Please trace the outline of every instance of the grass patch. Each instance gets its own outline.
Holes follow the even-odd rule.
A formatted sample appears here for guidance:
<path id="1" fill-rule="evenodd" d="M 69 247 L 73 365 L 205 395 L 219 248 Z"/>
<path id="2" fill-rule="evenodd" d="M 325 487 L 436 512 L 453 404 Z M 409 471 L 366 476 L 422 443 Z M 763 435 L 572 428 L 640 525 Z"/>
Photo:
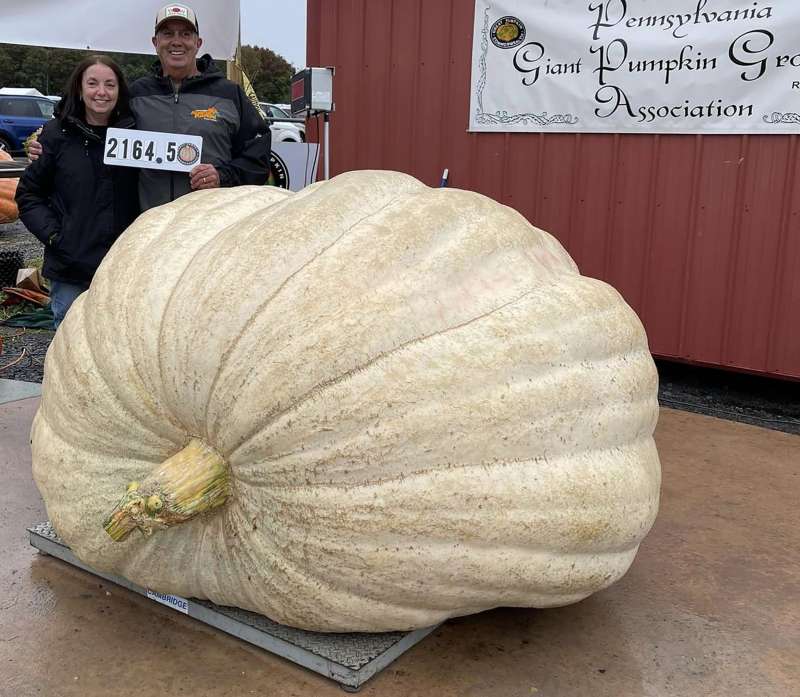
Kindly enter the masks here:
<path id="1" fill-rule="evenodd" d="M 9 305 L 1 304 L 8 298 L 8 294 L 0 291 L 0 322 L 23 312 L 30 312 L 39 308 L 38 306 L 32 303 L 24 301 Z"/>
<path id="2" fill-rule="evenodd" d="M 24 268 L 37 268 L 41 272 L 43 265 L 43 257 L 39 256 L 40 257 L 31 258 L 24 260 Z"/>

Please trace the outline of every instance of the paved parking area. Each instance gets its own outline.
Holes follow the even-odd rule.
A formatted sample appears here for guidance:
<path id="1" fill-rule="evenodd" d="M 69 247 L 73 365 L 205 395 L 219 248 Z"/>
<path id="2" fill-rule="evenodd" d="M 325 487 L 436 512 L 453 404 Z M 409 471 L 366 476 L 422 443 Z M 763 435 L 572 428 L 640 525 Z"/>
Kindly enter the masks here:
<path id="1" fill-rule="evenodd" d="M 662 511 L 629 573 L 616 585 L 574 606 L 550 610 L 500 609 L 450 621 L 363 687 L 362 695 L 462 697 L 688 697 L 734 695 L 738 697 L 797 697 L 800 685 L 800 436 L 663 408 L 656 436 L 663 467 Z M 38 554 L 28 545 L 26 527 L 47 517 L 31 476 L 28 430 L 39 400 L 30 397 L 0 405 L 0 544 L 4 554 L 0 575 L 0 691 L 1 697 L 141 695 L 342 695 L 333 683 L 58 561 Z"/>

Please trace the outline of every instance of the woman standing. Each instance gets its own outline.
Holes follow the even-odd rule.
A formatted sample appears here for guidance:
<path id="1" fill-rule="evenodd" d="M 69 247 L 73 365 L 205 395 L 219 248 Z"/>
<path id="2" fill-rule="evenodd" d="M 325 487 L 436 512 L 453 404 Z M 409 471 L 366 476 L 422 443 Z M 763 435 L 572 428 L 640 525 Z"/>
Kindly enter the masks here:
<path id="1" fill-rule="evenodd" d="M 103 164 L 103 152 L 107 127 L 131 128 L 135 125 L 129 107 L 128 89 L 119 66 L 107 56 L 96 55 L 88 57 L 79 63 L 69 80 L 65 95 L 56 107 L 54 119 L 45 125 L 39 138 L 43 146 L 43 154 L 26 169 L 18 185 L 16 196 L 22 222 L 45 246 L 43 274 L 50 282 L 54 328 L 58 327 L 75 298 L 87 289 L 98 266 L 116 239 L 138 215 L 137 186 L 138 169 L 125 167 L 110 167 Z"/>

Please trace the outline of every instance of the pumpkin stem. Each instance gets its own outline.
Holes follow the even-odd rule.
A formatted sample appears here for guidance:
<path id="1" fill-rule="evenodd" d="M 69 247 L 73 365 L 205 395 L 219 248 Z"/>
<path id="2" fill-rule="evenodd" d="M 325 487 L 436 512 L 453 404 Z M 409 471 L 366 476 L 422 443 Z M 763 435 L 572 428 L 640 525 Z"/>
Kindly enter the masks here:
<path id="1" fill-rule="evenodd" d="M 121 500 L 104 522 L 104 529 L 114 541 L 124 540 L 133 529 L 138 528 L 147 537 L 157 530 L 164 529 L 187 521 L 201 513 L 224 505 L 231 493 L 230 469 L 219 453 L 199 439 L 192 439 L 183 449 L 156 467 L 140 482 L 131 482 Z"/>

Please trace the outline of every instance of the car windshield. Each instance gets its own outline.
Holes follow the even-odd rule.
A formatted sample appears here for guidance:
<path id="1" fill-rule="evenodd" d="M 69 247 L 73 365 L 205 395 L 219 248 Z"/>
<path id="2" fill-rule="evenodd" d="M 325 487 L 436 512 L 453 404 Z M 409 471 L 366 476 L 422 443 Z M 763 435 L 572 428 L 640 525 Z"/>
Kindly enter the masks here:
<path id="1" fill-rule="evenodd" d="M 49 100 L 37 100 L 37 104 L 40 110 L 42 117 L 49 118 L 53 116 L 55 105 L 55 103 Z"/>
<path id="2" fill-rule="evenodd" d="M 292 118 L 286 111 L 279 107 L 274 105 L 268 105 L 271 111 L 273 116 L 277 118 Z"/>

